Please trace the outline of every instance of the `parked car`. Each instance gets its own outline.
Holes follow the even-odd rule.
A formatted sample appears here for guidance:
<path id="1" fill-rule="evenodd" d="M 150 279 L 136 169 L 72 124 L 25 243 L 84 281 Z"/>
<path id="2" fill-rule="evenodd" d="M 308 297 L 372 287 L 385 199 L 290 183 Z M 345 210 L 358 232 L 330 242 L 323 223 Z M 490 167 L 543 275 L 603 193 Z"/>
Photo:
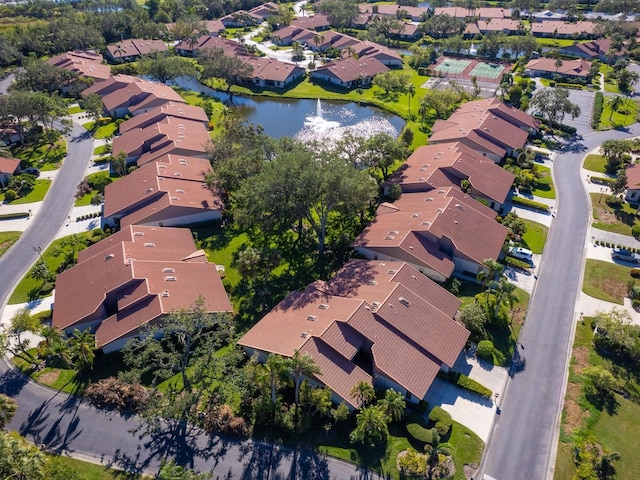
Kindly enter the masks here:
<path id="1" fill-rule="evenodd" d="M 22 173 L 24 173 L 36 176 L 36 177 L 40 175 L 40 170 L 36 168 L 30 167 L 23 170 Z"/>
<path id="2" fill-rule="evenodd" d="M 612 258 L 615 260 L 619 260 L 636 264 L 640 264 L 640 255 L 634 253 L 627 249 L 615 247 L 612 251 Z"/>
<path id="3" fill-rule="evenodd" d="M 530 250 L 523 247 L 511 247 L 509 251 L 509 253 L 511 256 L 521 260 L 531 261 L 532 259 L 533 252 Z"/>

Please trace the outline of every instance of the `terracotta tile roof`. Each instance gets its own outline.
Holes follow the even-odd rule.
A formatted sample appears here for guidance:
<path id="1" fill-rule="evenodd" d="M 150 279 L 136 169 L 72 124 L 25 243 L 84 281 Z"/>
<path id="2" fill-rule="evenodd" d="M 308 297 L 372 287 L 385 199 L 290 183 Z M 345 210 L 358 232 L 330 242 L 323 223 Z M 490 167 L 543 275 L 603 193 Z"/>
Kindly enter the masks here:
<path id="1" fill-rule="evenodd" d="M 373 5 L 365 4 L 358 4 L 360 14 L 370 13 L 384 16 L 397 17 L 401 11 L 405 11 L 411 18 L 419 19 L 429 11 L 427 7 L 402 6 L 400 5 L 386 4 L 374 5 L 378 8 L 374 11 Z"/>
<path id="2" fill-rule="evenodd" d="M 112 150 L 115 156 L 123 151 L 130 157 L 138 157 L 144 153 L 161 148 L 170 143 L 179 144 L 182 148 L 197 151 L 203 150 L 210 141 L 209 133 L 203 123 L 167 116 L 161 120 L 145 128 L 133 128 L 114 138 L 112 145 Z"/>
<path id="3" fill-rule="evenodd" d="M 505 104 L 505 103 L 494 97 L 489 99 L 484 99 L 463 103 L 456 111 L 456 113 L 467 114 L 491 113 L 501 119 L 521 129 L 537 129 L 540 125 L 540 121 L 534 117 L 520 110 Z"/>
<path id="4" fill-rule="evenodd" d="M 412 191 L 428 191 L 436 188 L 453 186 L 458 187 L 463 179 L 468 180 L 472 187 L 472 196 L 478 196 L 501 203 L 505 201 L 510 191 L 515 178 L 513 174 L 498 166 L 492 161 L 462 144 L 458 142 L 452 142 L 422 146 L 418 147 L 395 174 L 391 177 L 390 182 L 402 185 Z"/>
<path id="5" fill-rule="evenodd" d="M 264 19 L 270 16 L 278 13 L 279 8 L 277 4 L 273 2 L 268 2 L 261 5 L 259 5 L 249 10 L 249 13 L 256 15 Z"/>
<path id="6" fill-rule="evenodd" d="M 205 26 L 206 30 L 210 33 L 219 33 L 225 30 L 225 27 L 223 23 L 218 19 L 214 20 L 209 20 L 205 21 Z"/>
<path id="7" fill-rule="evenodd" d="M 625 171 L 627 179 L 627 185 L 626 183 L 628 189 L 636 189 L 640 188 L 640 164 L 636 163 L 626 168 Z"/>
<path id="8" fill-rule="evenodd" d="M 266 80 L 279 81 L 283 82 L 290 78 L 293 75 L 300 74 L 305 71 L 302 67 L 289 63 L 270 58 L 252 57 L 246 57 L 245 62 L 252 66 L 253 70 L 251 77 Z"/>
<path id="9" fill-rule="evenodd" d="M 206 166 L 203 162 L 209 163 L 208 160 L 200 157 L 188 156 L 176 155 L 168 153 L 170 154 L 163 154 L 151 160 L 147 160 L 146 162 L 142 162 L 139 158 L 136 166 L 141 167 L 147 163 L 154 162 L 177 164 L 183 164 L 190 165 L 193 163 L 204 171 L 206 170 Z"/>
<path id="10" fill-rule="evenodd" d="M 145 55 L 154 52 L 163 52 L 168 51 L 167 45 L 161 40 L 129 39 L 106 47 L 107 52 L 111 58 L 117 59 L 135 56 Z"/>
<path id="11" fill-rule="evenodd" d="M 81 51 L 71 51 L 51 58 L 45 63 L 74 72 L 78 73 L 80 76 L 90 78 L 96 81 L 102 81 L 108 79 L 111 75 L 111 70 L 110 66 L 102 64 L 103 59 L 102 55 L 93 52 Z"/>
<path id="12" fill-rule="evenodd" d="M 563 21 L 551 20 L 544 20 L 540 22 L 533 22 L 531 25 L 531 32 L 534 34 L 547 35 L 551 35 L 555 34 L 563 36 L 584 35 L 589 35 L 593 34 L 595 25 L 593 22 L 587 21 L 579 21 L 575 23 L 567 23 Z"/>
<path id="13" fill-rule="evenodd" d="M 348 263 L 328 282 L 314 282 L 303 292 L 293 292 L 239 340 L 238 344 L 258 350 L 290 356 L 296 348 L 311 354 L 318 364 L 322 373 L 315 378 L 330 388 L 353 406 L 353 399 L 350 394 L 353 385 L 362 380 L 370 382 L 374 373 L 380 372 L 420 398 L 424 397 L 442 364 L 453 365 L 470 333 L 452 319 L 461 302 L 448 292 L 403 262 L 385 262 L 356 260 Z M 375 372 L 365 372 L 351 361 L 359 350 L 368 350 L 370 344 Z M 347 304 L 337 303 L 340 298 Z M 306 320 L 308 314 L 315 318 Z"/>
<path id="14" fill-rule="evenodd" d="M 290 26 L 297 27 L 309 29 L 317 29 L 328 28 L 330 25 L 330 23 L 327 16 L 323 14 L 317 14 L 308 16 L 297 17 L 292 20 Z"/>
<path id="15" fill-rule="evenodd" d="M 194 210 L 221 210 L 223 206 L 220 198 L 207 188 L 204 179 L 205 172 L 198 172 L 198 166 L 170 165 L 166 168 L 167 164 L 161 163 L 148 163 L 118 181 L 108 185 L 105 191 L 105 201 L 103 209 L 103 218 L 109 218 L 113 216 L 125 216 L 124 224 L 131 223 L 137 221 L 141 222 L 151 216 L 159 213 L 164 209 L 171 207 Z"/>
<path id="16" fill-rule="evenodd" d="M 109 94 L 128 85 L 139 82 L 143 82 L 146 81 L 138 77 L 120 74 L 113 76 L 102 82 L 93 85 L 83 90 L 82 95 L 86 96 L 93 93 L 104 96 Z"/>
<path id="17" fill-rule="evenodd" d="M 120 108 L 127 107 L 130 112 L 143 109 L 156 107 L 168 102 L 181 103 L 185 103 L 181 96 L 169 86 L 157 82 L 153 82 L 139 79 L 139 81 L 133 82 L 102 96 L 103 105 L 108 112 Z"/>
<path id="18" fill-rule="evenodd" d="M 406 261 L 417 262 L 400 256 L 405 255 L 420 259 L 422 264 L 448 276 L 453 270 L 453 262 L 450 257 L 440 250 L 439 243 L 446 239 L 450 240 L 454 246 L 453 256 L 468 259 L 480 264 L 489 257 L 497 260 L 507 233 L 507 229 L 495 221 L 495 212 L 473 199 L 464 200 L 453 196 L 453 188 L 435 190 L 425 193 L 405 193 L 393 205 L 393 209 L 383 204 L 378 210 L 376 218 L 354 242 L 354 246 L 367 248 Z M 487 216 L 487 210 L 491 212 L 491 216 Z"/>
<path id="19" fill-rule="evenodd" d="M 209 35 L 202 35 L 197 39 L 196 43 L 192 43 L 190 39 L 183 39 L 176 45 L 175 49 L 190 52 L 198 51 L 208 49 L 222 49 L 225 55 L 238 56 L 245 56 L 249 55 L 245 46 L 237 42 L 219 37 L 213 37 Z"/>
<path id="20" fill-rule="evenodd" d="M 90 321 L 99 321 L 96 331 L 97 346 L 104 346 L 121 337 L 135 331 L 142 324 L 157 320 L 160 315 L 188 307 L 202 294 L 208 312 L 230 312 L 232 308 L 214 264 L 207 263 L 202 253 L 198 257 L 200 262 L 183 261 L 194 253 L 195 247 L 190 230 L 184 229 L 131 226 L 79 253 L 77 265 L 59 275 L 56 281 L 56 300 L 53 317 L 53 325 L 64 330 Z"/>
<path id="21" fill-rule="evenodd" d="M 182 103 L 176 103 L 171 101 L 157 107 L 153 108 L 146 112 L 137 115 L 120 124 L 119 129 L 120 134 L 135 128 L 144 128 L 161 121 L 168 117 L 172 117 L 176 119 L 181 119 L 199 122 L 207 125 L 209 120 L 202 107 L 194 106 Z"/>
<path id="22" fill-rule="evenodd" d="M 560 52 L 568 54 L 577 54 L 594 59 L 602 56 L 606 56 L 611 48 L 611 40 L 606 38 L 603 38 L 593 41 L 573 44 L 559 49 Z M 627 48 L 623 47 L 621 50 L 616 52 L 617 57 L 629 54 Z"/>
<path id="23" fill-rule="evenodd" d="M 464 19 L 470 17 L 477 17 L 481 19 L 490 18 L 511 18 L 512 12 L 510 9 L 506 9 L 493 7 L 482 7 L 475 9 L 469 9 L 462 7 L 436 7 L 434 10 L 434 15 L 437 16 L 445 14 L 452 17 Z"/>
<path id="24" fill-rule="evenodd" d="M 524 70 L 530 70 L 546 72 L 554 74 L 565 75 L 584 78 L 589 75 L 592 63 L 590 61 L 582 59 L 568 60 L 566 59 L 562 60 L 562 65 L 556 66 L 557 59 L 541 57 L 542 58 L 533 59 L 528 62 Z"/>
<path id="25" fill-rule="evenodd" d="M 359 59 L 355 59 L 351 57 L 346 57 L 318 67 L 310 74 L 313 76 L 319 75 L 332 76 L 345 83 L 355 81 L 359 79 L 374 77 L 375 75 L 389 71 L 389 68 L 374 58 Z"/>
<path id="26" fill-rule="evenodd" d="M 4 174 L 13 175 L 18 168 L 20 164 L 20 160 L 15 158 L 0 157 L 0 174 Z"/>
<path id="27" fill-rule="evenodd" d="M 300 350 L 301 352 L 310 354 L 318 366 L 321 374 L 316 376 L 319 381 L 328 387 L 352 406 L 356 408 L 359 406 L 351 394 L 354 385 L 360 382 L 365 382 L 372 385 L 373 377 L 356 365 L 342 356 L 338 354 L 327 344 L 320 338 L 310 337 Z"/>
<path id="28" fill-rule="evenodd" d="M 488 17 L 477 22 L 477 25 L 481 33 L 482 32 L 503 32 L 501 31 L 511 32 L 520 30 L 524 30 L 521 21 L 508 18 L 494 18 Z"/>
<path id="29" fill-rule="evenodd" d="M 157 160 L 162 161 L 170 155 L 180 158 L 191 157 L 207 158 L 206 146 L 199 147 L 191 149 L 184 148 L 180 145 L 172 142 L 163 147 L 147 152 L 140 156 L 137 160 L 137 165 L 142 165 Z"/>

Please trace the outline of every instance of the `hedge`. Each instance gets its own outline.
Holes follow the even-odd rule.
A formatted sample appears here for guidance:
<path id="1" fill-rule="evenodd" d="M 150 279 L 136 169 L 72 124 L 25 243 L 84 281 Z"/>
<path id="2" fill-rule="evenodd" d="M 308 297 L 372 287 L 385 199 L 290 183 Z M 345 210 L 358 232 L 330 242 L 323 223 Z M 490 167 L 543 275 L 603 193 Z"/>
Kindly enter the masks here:
<path id="1" fill-rule="evenodd" d="M 452 424 L 452 420 L 451 415 L 439 406 L 435 406 L 432 410 L 429 415 L 429 420 L 434 423 L 434 427 L 438 433 L 441 437 L 445 435 L 450 431 Z"/>
<path id="2" fill-rule="evenodd" d="M 14 219 L 25 218 L 29 217 L 31 215 L 27 212 L 12 212 L 14 213 L 9 213 L 0 215 L 0 220 L 6 219 L 6 220 L 10 219 Z"/>
<path id="3" fill-rule="evenodd" d="M 605 185 L 610 185 L 616 182 L 616 180 L 618 179 L 606 177 L 592 176 L 590 178 L 591 183 L 593 183 Z"/>
<path id="4" fill-rule="evenodd" d="M 594 129 L 598 129 L 603 111 L 604 105 L 604 97 L 602 92 L 598 91 L 595 95 L 594 107 L 593 107 L 591 127 Z"/>
<path id="5" fill-rule="evenodd" d="M 493 352 L 494 348 L 493 343 L 489 340 L 483 340 L 478 343 L 476 352 L 478 357 L 488 361 L 493 362 Z"/>
<path id="6" fill-rule="evenodd" d="M 534 201 L 523 197 L 516 196 L 511 199 L 513 204 L 539 211 L 548 212 L 549 206 L 543 203 Z"/>
<path id="7" fill-rule="evenodd" d="M 530 264 L 524 261 L 511 256 L 506 256 L 504 260 L 504 263 L 508 266 L 521 269 L 527 270 L 532 267 L 531 266 Z"/>
<path id="8" fill-rule="evenodd" d="M 492 394 L 492 391 L 478 382 L 470 378 L 464 374 L 453 371 L 445 372 L 442 371 L 438 373 L 438 377 L 446 380 L 461 388 L 480 395 L 484 397 L 491 398 Z"/>
<path id="9" fill-rule="evenodd" d="M 416 413 L 411 413 L 407 418 L 405 423 L 408 433 L 415 439 L 421 442 L 431 444 L 433 437 L 432 430 L 427 428 L 424 424 L 424 418 L 420 415 Z"/>
<path id="10" fill-rule="evenodd" d="M 640 268 L 632 268 L 629 273 L 631 277 L 636 278 L 640 278 Z"/>

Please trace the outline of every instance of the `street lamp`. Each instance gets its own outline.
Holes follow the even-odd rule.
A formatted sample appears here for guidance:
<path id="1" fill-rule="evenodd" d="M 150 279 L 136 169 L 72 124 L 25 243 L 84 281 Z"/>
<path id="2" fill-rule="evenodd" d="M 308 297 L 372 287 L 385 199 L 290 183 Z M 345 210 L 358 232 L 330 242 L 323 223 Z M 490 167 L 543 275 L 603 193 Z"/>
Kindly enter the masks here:
<path id="1" fill-rule="evenodd" d="M 42 247 L 40 246 L 33 246 L 33 250 L 37 252 L 41 261 L 44 262 L 44 260 L 41 253 L 42 251 Z"/>

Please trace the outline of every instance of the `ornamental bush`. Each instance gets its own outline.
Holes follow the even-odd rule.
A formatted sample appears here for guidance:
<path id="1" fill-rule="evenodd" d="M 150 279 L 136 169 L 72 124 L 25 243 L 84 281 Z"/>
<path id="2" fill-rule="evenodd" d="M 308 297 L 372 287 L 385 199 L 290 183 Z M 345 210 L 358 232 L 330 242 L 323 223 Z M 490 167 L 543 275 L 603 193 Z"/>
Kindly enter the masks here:
<path id="1" fill-rule="evenodd" d="M 493 361 L 493 355 L 494 347 L 493 343 L 489 340 L 483 340 L 478 343 L 477 349 L 476 353 L 478 357 L 491 362 Z"/>
<path id="2" fill-rule="evenodd" d="M 412 413 L 407 416 L 406 423 L 406 428 L 410 436 L 419 441 L 424 443 L 431 444 L 433 437 L 431 429 L 426 428 L 424 418 L 420 415 L 416 413 Z"/>
<path id="3" fill-rule="evenodd" d="M 539 211 L 548 212 L 549 206 L 543 203 L 534 201 L 523 197 L 516 196 L 512 198 L 513 204 Z"/>
<path id="4" fill-rule="evenodd" d="M 436 430 L 441 437 L 446 435 L 451 429 L 452 423 L 451 415 L 439 406 L 435 406 L 432 410 L 429 415 L 429 420 L 433 423 Z"/>
<path id="5" fill-rule="evenodd" d="M 5 200 L 6 202 L 10 202 L 14 201 L 17 197 L 17 194 L 15 190 L 9 189 L 5 191 Z"/>

